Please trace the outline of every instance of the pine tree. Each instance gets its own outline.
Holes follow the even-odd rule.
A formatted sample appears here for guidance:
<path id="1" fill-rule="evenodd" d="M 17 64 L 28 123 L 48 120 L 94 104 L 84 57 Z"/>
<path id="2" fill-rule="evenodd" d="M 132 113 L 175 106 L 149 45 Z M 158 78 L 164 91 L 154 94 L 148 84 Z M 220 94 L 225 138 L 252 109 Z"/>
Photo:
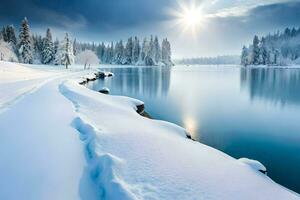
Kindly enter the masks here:
<path id="1" fill-rule="evenodd" d="M 260 54 L 259 45 L 259 41 L 258 36 L 255 35 L 253 41 L 252 51 L 251 55 L 251 59 L 250 64 L 258 65 L 259 63 L 259 52 Z"/>
<path id="2" fill-rule="evenodd" d="M 125 56 L 125 60 L 124 64 L 131 64 L 133 63 L 132 59 L 133 55 L 133 42 L 132 37 L 130 37 L 127 42 L 124 55 Z"/>
<path id="3" fill-rule="evenodd" d="M 41 53 L 42 57 L 42 62 L 43 64 L 47 64 L 51 63 L 54 59 L 55 54 L 54 53 L 54 47 L 52 39 L 52 35 L 50 29 L 48 28 L 46 33 L 46 37 L 43 40 L 43 44 L 42 55 Z"/>
<path id="4" fill-rule="evenodd" d="M 72 43 L 69 37 L 68 33 L 66 33 L 65 36 L 64 40 L 62 41 L 60 46 L 56 55 L 56 58 L 55 63 L 65 65 L 66 69 L 68 69 L 68 66 L 74 63 L 74 56 L 73 52 Z"/>
<path id="5" fill-rule="evenodd" d="M 73 55 L 76 56 L 79 52 L 79 48 L 78 50 L 79 46 L 77 43 L 76 38 L 75 38 L 73 42 Z"/>
<path id="6" fill-rule="evenodd" d="M 154 48 L 155 56 L 154 54 L 155 60 L 155 62 L 158 63 L 161 59 L 161 49 L 159 43 L 158 38 L 156 35 L 154 42 Z"/>
<path id="7" fill-rule="evenodd" d="M 249 57 L 248 53 L 249 55 L 248 48 L 245 46 L 243 46 L 241 58 L 241 63 L 243 66 L 247 66 L 248 64 L 248 55 Z"/>
<path id="8" fill-rule="evenodd" d="M 101 62 L 104 62 L 104 56 L 105 46 L 103 42 L 101 43 L 103 44 L 99 44 L 97 47 L 97 49 L 96 53 Z"/>
<path id="9" fill-rule="evenodd" d="M 6 27 L 3 27 L 1 31 L 1 33 L 3 41 L 8 42 L 8 38 L 7 34 Z"/>
<path id="10" fill-rule="evenodd" d="M 138 62 L 139 57 L 141 48 L 139 42 L 138 38 L 136 36 L 134 39 L 133 45 L 132 60 L 132 61 L 134 64 Z"/>
<path id="11" fill-rule="evenodd" d="M 32 46 L 32 42 L 30 34 L 30 30 L 27 18 L 25 17 L 21 25 L 19 37 L 19 53 L 21 62 L 29 64 L 32 64 L 33 62 L 33 54 L 32 50 L 33 50 Z"/>
<path id="12" fill-rule="evenodd" d="M 259 62 L 260 64 L 264 65 L 268 64 L 268 57 L 267 52 L 268 52 L 267 50 L 266 41 L 264 37 L 262 37 L 260 44 L 259 51 L 260 49 L 259 54 L 260 57 Z"/>
<path id="13" fill-rule="evenodd" d="M 13 47 L 14 48 L 16 48 L 17 42 L 16 34 L 15 33 L 15 29 L 13 25 L 10 25 L 6 27 L 6 32 L 7 42 L 11 44 Z"/>
<path id="14" fill-rule="evenodd" d="M 116 43 L 114 51 L 114 59 L 113 63 L 118 64 L 123 64 L 124 60 L 124 49 L 123 42 L 121 39 L 120 41 Z"/>
<path id="15" fill-rule="evenodd" d="M 147 38 L 144 38 L 141 51 L 140 56 L 141 54 L 140 59 L 140 61 L 144 62 L 142 61 L 144 61 L 146 56 L 148 52 L 148 45 L 149 47 L 148 43 Z"/>
<path id="16" fill-rule="evenodd" d="M 169 41 L 168 42 L 167 38 L 163 40 L 162 45 L 162 61 L 165 65 L 169 66 L 173 65 L 172 61 L 171 60 L 171 47 Z"/>
<path id="17" fill-rule="evenodd" d="M 59 39 L 58 41 L 57 37 L 54 43 L 54 49 L 53 47 L 54 53 L 53 51 L 54 55 L 54 64 L 57 65 L 61 63 L 56 62 L 59 60 L 55 59 L 58 57 L 60 45 L 59 43 Z"/>

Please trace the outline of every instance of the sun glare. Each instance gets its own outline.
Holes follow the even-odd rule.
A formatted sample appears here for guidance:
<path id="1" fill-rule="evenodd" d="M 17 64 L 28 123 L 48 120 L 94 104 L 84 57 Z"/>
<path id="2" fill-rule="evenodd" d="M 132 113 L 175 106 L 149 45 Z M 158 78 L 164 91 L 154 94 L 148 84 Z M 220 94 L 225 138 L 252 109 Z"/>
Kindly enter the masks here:
<path id="1" fill-rule="evenodd" d="M 196 27 L 200 21 L 200 10 L 193 8 L 185 10 L 182 14 L 182 18 L 183 22 L 186 26 L 196 28 Z"/>
<path id="2" fill-rule="evenodd" d="M 203 25 L 204 19 L 204 15 L 202 14 L 202 10 L 201 5 L 196 4 L 196 2 L 191 0 L 189 3 L 187 1 L 183 1 L 179 0 L 177 9 L 172 9 L 170 10 L 170 14 L 175 17 L 174 18 L 175 24 L 180 26 L 182 31 L 186 33 L 189 33 L 195 36 L 197 35 L 198 31 L 204 24 Z"/>

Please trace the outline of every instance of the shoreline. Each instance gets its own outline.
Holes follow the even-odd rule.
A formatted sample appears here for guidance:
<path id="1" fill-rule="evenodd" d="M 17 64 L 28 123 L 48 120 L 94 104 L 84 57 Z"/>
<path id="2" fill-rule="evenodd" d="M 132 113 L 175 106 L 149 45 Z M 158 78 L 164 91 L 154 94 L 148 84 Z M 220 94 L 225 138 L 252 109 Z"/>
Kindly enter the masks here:
<path id="1" fill-rule="evenodd" d="M 182 136 L 182 133 L 184 133 L 185 138 L 190 138 L 183 143 L 186 143 L 187 146 L 185 148 L 187 148 L 186 150 L 194 145 L 198 147 L 211 149 L 212 151 L 216 153 L 216 155 L 220 154 L 220 155 L 224 155 L 226 159 L 224 161 L 227 160 L 226 162 L 230 160 L 231 160 L 240 164 L 243 163 L 243 165 L 245 165 L 246 168 L 248 167 L 257 172 L 255 174 L 261 176 L 261 175 L 265 176 L 266 180 L 272 180 L 268 176 L 264 175 L 266 173 L 266 170 L 265 167 L 261 163 L 258 162 L 259 161 L 249 160 L 249 159 L 236 159 L 218 150 L 208 146 L 207 146 L 197 141 L 195 142 L 192 140 L 193 139 L 188 137 L 185 130 L 182 127 L 180 127 L 174 124 L 172 124 L 168 122 L 160 121 L 160 120 L 150 120 L 150 121 L 147 121 L 151 123 L 157 124 L 156 123 L 169 124 L 176 127 L 176 129 L 179 128 L 178 130 L 182 130 L 180 131 L 181 133 L 180 135 Z M 96 96 L 95 97 L 98 96 L 98 94 L 101 94 L 101 95 L 97 98 L 102 97 L 101 100 L 99 99 L 99 101 L 107 101 L 105 100 L 107 98 L 112 100 L 112 99 L 128 99 L 131 100 L 131 99 L 135 101 L 135 99 L 129 98 L 124 96 L 112 96 L 112 95 L 104 95 L 96 91 L 89 89 L 90 88 L 84 87 L 85 88 L 85 90 L 88 90 L 85 92 L 90 93 Z M 140 115 L 140 113 L 143 113 L 144 107 L 146 106 L 143 104 L 144 103 L 138 100 L 137 100 L 139 103 L 135 103 L 134 107 L 132 104 L 131 106 L 128 106 L 134 109 L 135 110 L 135 113 L 138 113 Z M 144 120 L 134 117 L 133 121 L 134 121 L 133 124 L 135 124 L 135 126 L 134 127 L 126 126 L 126 128 L 124 129 L 122 127 L 114 127 L 118 129 L 121 128 L 123 131 L 127 132 L 136 126 L 139 127 L 140 125 L 138 125 L 140 120 L 144 121 Z M 296 199 L 299 198 L 299 195 L 296 193 L 276 183 L 274 181 L 271 181 L 273 183 L 270 185 L 269 186 L 273 186 L 277 185 L 286 191 L 297 196 L 295 196 Z M 89 122 L 93 122 L 94 120 L 86 119 L 81 122 L 81 124 L 91 124 Z M 171 134 L 172 135 L 171 138 L 168 139 L 172 140 L 176 138 L 176 134 L 173 133 Z M 200 155 L 203 154 L 203 151 L 197 151 L 196 155 Z M 236 175 L 243 177 L 243 173 L 235 172 L 236 173 Z M 124 118 L 122 116 L 118 116 L 121 119 L 125 121 L 126 121 L 126 117 Z M 161 136 L 164 137 L 164 135 L 165 134 L 163 130 L 160 131 L 162 135 Z M 220 156 L 217 160 L 218 160 L 217 162 L 222 162 L 221 160 L 222 160 Z M 89 113 L 89 112 L 95 112 L 90 110 L 83 111 Z M 263 191 L 267 191 L 266 188 L 263 188 L 267 186 L 262 187 Z M 117 107 L 111 107 L 111 109 L 118 109 L 118 106 Z M 95 129 L 96 130 L 98 128 L 94 127 L 94 125 L 91 125 L 93 128 L 92 129 Z M 190 166 L 193 166 L 197 168 L 196 166 L 197 166 L 196 163 Z M 143 156 L 147 156 L 144 154 L 141 155 L 142 157 L 139 157 L 140 160 Z M 136 136 L 133 136 L 135 138 L 134 140 L 137 140 L 136 142 L 138 142 L 139 139 L 137 139 L 135 138 Z M 166 142 L 166 144 L 164 144 L 168 146 L 166 141 L 164 140 L 160 142 Z M 103 150 L 108 150 L 105 147 L 102 147 Z M 209 179 L 214 179 L 214 176 L 211 177 L 209 177 Z M 233 195 L 230 197 L 234 199 L 235 197 L 234 197 L 235 195 Z M 147 130 L 147 128 L 143 128 L 144 131 L 146 131 Z M 86 132 L 85 131 L 82 132 L 82 134 L 86 134 Z M 215 156 L 214 153 L 213 154 L 210 154 L 210 156 Z M 110 141 L 110 143 L 114 144 L 114 142 L 113 141 Z M 72 89 L 76 93 L 76 91 L 77 89 Z M 128 135 L 127 137 L 131 138 L 131 136 Z M 126 191 L 129 192 L 131 194 L 132 191 Z M 170 146 L 172 150 L 174 147 L 172 147 Z M 202 161 L 207 164 L 206 161 Z M 119 149 L 114 149 L 116 150 L 119 151 Z M 142 136 L 142 138 L 147 135 Z M 220 168 L 218 167 L 218 170 L 220 170 Z M 172 130 L 175 130 L 175 129 L 172 128 Z M 98 134 L 95 133 L 97 136 Z M 169 160 L 170 158 L 166 159 Z M 113 112 L 113 111 L 110 111 L 110 112 Z M 99 117 L 100 115 L 97 115 Z M 88 129 L 91 129 L 91 128 L 88 128 Z M 136 130 L 136 129 L 133 129 L 133 130 Z M 229 160 L 227 160 L 227 157 Z M 125 188 L 122 188 L 126 190 Z M 132 198 L 129 198 L 129 199 L 132 199 Z M 88 120 L 87 122 L 85 121 Z"/>
<path id="2" fill-rule="evenodd" d="M 1 153 L 4 165 L 1 171 L 5 188 L 1 190 L 0 195 L 5 200 L 14 195 L 26 197 L 34 192 L 39 200 L 43 194 L 53 199 L 59 196 L 63 196 L 67 199 L 81 199 L 75 197 L 95 197 L 92 199 L 124 199 L 128 200 L 137 199 L 196 199 L 200 197 L 204 199 L 265 199 L 270 196 L 274 199 L 300 199 L 299 195 L 274 182 L 260 171 L 266 171 L 262 165 L 257 162 L 248 159 L 238 160 L 218 150 L 203 144 L 188 139 L 186 130 L 175 124 L 159 120 L 150 120 L 139 114 L 144 114 L 145 106 L 143 101 L 123 96 L 106 95 L 90 89 L 79 83 L 84 80 L 91 80 L 95 78 L 97 70 L 83 71 L 76 71 L 56 70 L 64 75 L 57 74 L 44 85 L 12 106 L 9 110 L 0 115 L 1 128 L 4 132 L 1 137 Z M 43 182 L 48 184 L 39 184 L 33 187 L 30 184 L 23 188 L 21 180 Z M 49 189 L 48 185 L 56 185 L 55 193 Z M 11 120 L 18 120 L 18 126 L 12 126 Z M 12 73 L 19 73 L 19 70 L 12 69 Z M 19 167 L 26 161 L 26 168 Z M 14 64 L 17 69 L 21 68 L 19 64 Z"/>

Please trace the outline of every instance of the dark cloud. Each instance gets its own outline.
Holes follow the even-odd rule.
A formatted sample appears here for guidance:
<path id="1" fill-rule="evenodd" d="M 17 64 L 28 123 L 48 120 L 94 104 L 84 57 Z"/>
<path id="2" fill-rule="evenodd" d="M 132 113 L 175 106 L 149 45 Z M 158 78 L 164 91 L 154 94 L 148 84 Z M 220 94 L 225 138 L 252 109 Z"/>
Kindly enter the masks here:
<path id="1" fill-rule="evenodd" d="M 72 1 L 68 0 L 51 0 L 47 1 L 43 0 L 7 0 L 1 2 L 0 11 L 0 19 L 5 22 L 19 23 L 20 20 L 26 15 L 34 25 L 49 25 L 67 29 L 76 28 L 88 28 L 92 30 L 112 30 L 153 24 L 156 22 L 166 18 L 163 11 L 164 7 L 168 5 L 172 0 L 151 0 L 147 1 L 135 0 L 85 0 L 87 1 L 77 0 Z"/>

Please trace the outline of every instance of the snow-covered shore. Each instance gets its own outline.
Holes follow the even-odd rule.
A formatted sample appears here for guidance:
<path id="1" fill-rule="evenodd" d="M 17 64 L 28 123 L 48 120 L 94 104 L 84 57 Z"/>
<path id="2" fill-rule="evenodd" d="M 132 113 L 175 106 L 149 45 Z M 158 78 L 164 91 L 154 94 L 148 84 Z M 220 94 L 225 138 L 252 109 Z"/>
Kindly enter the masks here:
<path id="1" fill-rule="evenodd" d="M 69 71 L 62 74 L 58 70 L 44 79 L 44 83 L 0 114 L 0 185 L 0 199 L 133 199 L 273 199 L 300 199 L 299 195 L 279 185 L 258 170 L 261 166 L 256 164 L 254 168 L 245 162 L 233 158 L 217 150 L 186 138 L 186 133 L 184 129 L 168 122 L 148 119 L 141 116 L 136 112 L 137 106 L 143 104 L 141 101 L 126 97 L 105 95 L 88 89 L 77 82 L 83 77 L 90 77 L 85 71 Z M 11 68 L 13 75 L 23 66 L 14 63 L 15 68 Z M 4 98 L 10 93 L 0 95 Z M 5 84 L 0 82 L 0 88 Z M 6 64 L 1 63 L 0 68 Z M 50 73 L 46 69 L 44 73 Z"/>
<path id="2" fill-rule="evenodd" d="M 270 68 L 275 69 L 273 68 L 278 69 L 276 68 L 281 69 L 300 69 L 300 65 L 288 65 L 284 66 L 268 65 L 246 65 L 248 66 L 243 66 L 241 67 L 250 68 Z"/>

